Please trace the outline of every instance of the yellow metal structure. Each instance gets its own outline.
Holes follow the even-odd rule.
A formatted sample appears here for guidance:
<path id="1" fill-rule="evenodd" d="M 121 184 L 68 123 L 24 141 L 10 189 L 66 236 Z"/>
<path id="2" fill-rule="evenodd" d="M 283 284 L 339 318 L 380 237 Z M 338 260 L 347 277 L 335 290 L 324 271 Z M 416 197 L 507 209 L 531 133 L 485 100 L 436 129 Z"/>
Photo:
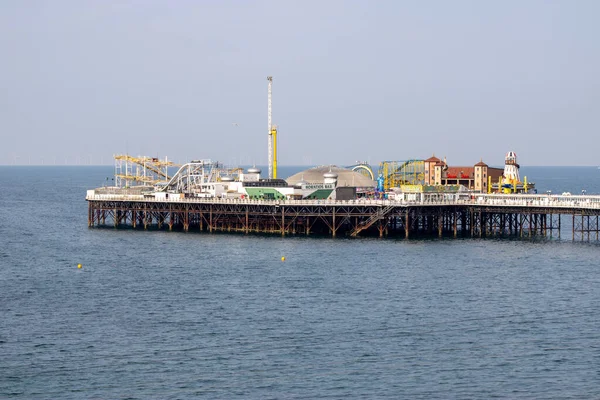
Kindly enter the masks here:
<path id="1" fill-rule="evenodd" d="M 161 160 L 157 158 L 143 156 L 135 157 L 126 154 L 124 155 L 115 155 L 115 172 L 116 186 L 121 187 L 128 187 L 140 185 L 153 185 L 160 182 L 165 182 L 169 180 L 168 167 L 175 167 L 179 165 L 165 159 Z"/>
<path id="2" fill-rule="evenodd" d="M 383 177 L 384 181 L 384 190 L 388 190 L 393 187 L 399 187 L 403 185 L 421 185 L 425 183 L 425 175 L 424 160 L 409 160 L 407 161 L 384 161 L 380 163 L 379 168 L 378 175 Z"/>
<path id="3" fill-rule="evenodd" d="M 273 141 L 273 158 L 272 162 L 273 168 L 273 179 L 277 179 L 277 127 L 273 126 L 270 133 L 272 137 Z"/>

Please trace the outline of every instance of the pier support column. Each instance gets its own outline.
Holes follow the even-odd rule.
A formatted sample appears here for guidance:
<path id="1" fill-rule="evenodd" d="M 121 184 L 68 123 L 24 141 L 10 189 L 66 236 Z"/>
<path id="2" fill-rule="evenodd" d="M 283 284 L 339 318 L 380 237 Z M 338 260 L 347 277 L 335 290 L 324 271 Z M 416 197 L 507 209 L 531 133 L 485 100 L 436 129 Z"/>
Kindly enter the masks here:
<path id="1" fill-rule="evenodd" d="M 460 214 L 456 211 L 454 211 L 453 216 L 453 237 L 456 238 L 457 236 L 457 222 L 459 215 Z"/>
<path id="2" fill-rule="evenodd" d="M 469 211 L 470 215 L 470 228 L 469 226 L 470 233 L 470 237 L 473 237 L 474 235 L 474 214 L 475 214 L 473 210 L 471 210 Z"/>
<path id="3" fill-rule="evenodd" d="M 185 232 L 188 232 L 189 230 L 189 211 L 187 207 L 186 207 L 184 211 L 184 215 L 183 228 Z"/>
<path id="4" fill-rule="evenodd" d="M 410 232 L 409 225 L 409 211 L 407 208 L 405 218 L 405 238 L 409 239 L 409 230 Z"/>
<path id="5" fill-rule="evenodd" d="M 336 231 L 337 229 L 336 224 L 336 220 L 335 207 L 332 207 L 332 237 L 336 237 Z"/>
<path id="6" fill-rule="evenodd" d="M 281 206 L 281 235 L 284 236 L 285 236 L 285 215 L 284 208 L 285 207 Z"/>
<path id="7" fill-rule="evenodd" d="M 546 237 L 547 235 L 547 215 L 545 214 L 541 214 L 540 217 L 540 229 L 542 236 Z"/>
<path id="8" fill-rule="evenodd" d="M 525 217 L 523 213 L 519 214 L 519 235 L 522 239 L 523 235 L 523 229 L 524 221 L 523 221 Z"/>

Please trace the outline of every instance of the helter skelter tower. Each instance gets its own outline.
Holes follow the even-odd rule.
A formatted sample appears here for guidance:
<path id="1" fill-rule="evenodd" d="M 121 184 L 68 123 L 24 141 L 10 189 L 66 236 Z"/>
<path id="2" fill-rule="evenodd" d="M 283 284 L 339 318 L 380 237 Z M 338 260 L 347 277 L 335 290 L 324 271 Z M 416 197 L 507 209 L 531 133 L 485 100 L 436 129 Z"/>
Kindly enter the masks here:
<path id="1" fill-rule="evenodd" d="M 509 151 L 505 157 L 505 164 L 503 176 L 504 176 L 504 183 L 520 183 L 519 170 L 520 166 L 517 162 L 517 156 L 515 152 Z"/>

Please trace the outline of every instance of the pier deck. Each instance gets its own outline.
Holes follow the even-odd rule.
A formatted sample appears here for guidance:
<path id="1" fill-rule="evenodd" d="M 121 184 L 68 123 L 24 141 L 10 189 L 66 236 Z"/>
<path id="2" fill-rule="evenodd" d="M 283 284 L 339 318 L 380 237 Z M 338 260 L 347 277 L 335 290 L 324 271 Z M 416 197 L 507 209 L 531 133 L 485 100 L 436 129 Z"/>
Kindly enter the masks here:
<path id="1" fill-rule="evenodd" d="M 173 197 L 161 200 L 140 195 L 87 194 L 89 227 L 105 226 L 192 231 L 258 232 L 285 235 L 302 235 L 403 237 L 408 238 L 425 236 L 474 237 L 507 236 L 559 236 L 570 231 L 573 240 L 600 240 L 600 196 L 559 195 L 437 194 L 421 194 L 417 201 L 363 199 L 342 201 L 330 200 L 265 200 Z"/>

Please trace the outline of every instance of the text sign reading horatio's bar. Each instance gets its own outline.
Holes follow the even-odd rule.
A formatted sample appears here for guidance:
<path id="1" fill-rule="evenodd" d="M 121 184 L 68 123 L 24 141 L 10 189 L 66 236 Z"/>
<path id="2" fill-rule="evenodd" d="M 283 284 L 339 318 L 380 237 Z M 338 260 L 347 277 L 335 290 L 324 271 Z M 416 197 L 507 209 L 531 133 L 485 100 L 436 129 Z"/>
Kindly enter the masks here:
<path id="1" fill-rule="evenodd" d="M 302 189 L 305 190 L 312 190 L 327 189 L 331 189 L 331 190 L 335 189 L 335 185 L 333 184 L 328 183 L 326 184 L 310 184 L 302 185 Z"/>

